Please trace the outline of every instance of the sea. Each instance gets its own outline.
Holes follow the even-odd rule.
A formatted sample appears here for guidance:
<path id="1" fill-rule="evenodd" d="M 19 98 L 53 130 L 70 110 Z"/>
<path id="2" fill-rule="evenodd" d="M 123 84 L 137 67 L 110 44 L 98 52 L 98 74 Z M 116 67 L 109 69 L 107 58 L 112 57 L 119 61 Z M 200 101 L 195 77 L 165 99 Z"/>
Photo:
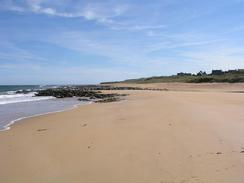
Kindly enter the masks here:
<path id="1" fill-rule="evenodd" d="M 52 97 L 39 97 L 35 96 L 36 91 L 42 89 L 55 88 L 60 86 L 50 85 L 0 85 L 0 131 L 2 131 L 10 129 L 11 125 L 23 119 L 35 116 L 56 112 L 64 111 L 73 108 L 77 106 L 91 103 L 92 102 L 78 101 L 76 97 L 71 98 L 59 99 Z"/>

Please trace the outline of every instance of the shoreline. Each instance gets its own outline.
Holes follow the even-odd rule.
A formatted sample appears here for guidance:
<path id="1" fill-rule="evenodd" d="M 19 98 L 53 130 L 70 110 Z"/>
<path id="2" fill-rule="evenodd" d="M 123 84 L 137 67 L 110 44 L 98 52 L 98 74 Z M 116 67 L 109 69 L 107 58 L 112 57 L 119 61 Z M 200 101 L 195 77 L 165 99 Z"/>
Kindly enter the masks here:
<path id="1" fill-rule="evenodd" d="M 141 83 L 143 84 L 123 83 L 116 83 L 111 85 L 117 87 L 126 87 L 124 86 L 133 87 L 137 87 L 141 88 L 145 87 L 150 89 L 150 85 L 152 88 L 157 90 L 158 89 L 162 91 L 163 92 L 200 92 L 207 93 L 211 92 L 216 93 L 236 93 L 243 94 L 244 92 L 244 83 L 180 83 L 174 82 L 176 83 L 151 83 L 147 84 Z M 32 115 L 26 117 L 22 117 L 11 121 L 1 129 L 0 128 L 0 133 L 11 129 L 11 125 L 12 126 L 17 122 L 32 118 L 33 118 L 46 115 L 55 113 L 59 113 L 72 110 L 83 105 L 94 104 L 94 101 L 86 101 L 85 103 L 81 104 L 76 104 L 68 108 L 61 110 Z M 142 90 L 104 90 L 102 91 L 106 93 L 109 91 L 123 91 L 121 92 L 128 91 L 144 91 Z M 181 87 L 186 85 L 193 86 L 202 86 L 204 87 L 199 89 L 197 88 L 183 88 Z M 209 86 L 213 86 L 217 85 L 216 86 L 224 85 L 225 87 L 223 88 L 214 89 L 210 89 Z M 234 86 L 234 89 L 228 90 L 226 90 L 226 85 L 227 86 Z M 48 100 L 53 99 L 55 98 L 50 96 L 50 99 L 46 99 Z M 170 89 L 164 87 L 168 85 Z M 174 86 L 176 86 L 179 88 L 174 88 Z M 241 86 L 239 87 L 235 87 L 239 85 Z M 147 91 L 151 91 L 149 90 L 144 90 Z M 38 101 L 40 100 L 36 100 L 34 101 Z M 206 87 L 205 89 L 203 88 Z"/>
<path id="2" fill-rule="evenodd" d="M 24 117 L 21 117 L 17 119 L 10 121 L 7 125 L 3 126 L 3 129 L 0 129 L 0 133 L 11 129 L 11 125 L 12 127 L 16 122 L 20 122 L 24 120 L 37 117 L 46 115 L 55 113 L 59 113 L 71 110 L 83 105 L 87 105 L 95 103 L 91 101 L 81 104 L 76 104 L 71 107 L 70 107 L 66 109 L 60 110 L 49 112 L 38 114 L 28 116 Z"/>
<path id="3" fill-rule="evenodd" d="M 241 88 L 242 89 L 243 87 L 243 90 L 240 90 L 240 88 L 234 89 L 236 90 L 225 90 L 221 89 L 215 90 L 209 90 L 209 88 L 205 89 L 207 90 L 189 89 L 177 89 L 163 90 L 160 91 L 164 92 L 200 92 L 207 93 L 211 92 L 216 93 L 237 93 L 242 94 L 244 93 L 244 83 L 200 83 L 193 83 L 195 84 L 190 83 L 189 85 L 197 85 L 201 86 L 215 85 L 222 85 L 220 84 L 229 85 L 239 85 L 237 84 L 243 85 Z M 1 129 L 0 128 L 0 133 L 11 129 L 11 125 L 12 126 L 17 122 L 19 122 L 28 119 L 46 115 L 55 113 L 59 113 L 72 110 L 76 108 L 81 106 L 90 104 L 94 104 L 94 102 L 92 101 L 86 101 L 85 103 L 81 104 L 76 104 L 66 109 L 49 112 L 44 113 L 40 114 L 33 115 L 25 117 L 22 117 L 15 120 L 11 121 Z M 178 84 L 183 85 L 188 83 L 163 83 L 143 84 L 126 84 L 122 83 L 116 84 L 118 83 L 112 85 L 121 87 L 120 86 L 125 87 L 123 86 L 141 87 L 150 85 L 160 87 L 157 89 L 166 89 L 161 87 L 160 84 L 164 86 L 165 84 L 167 85 L 174 84 L 172 85 Z M 130 90 L 116 90 L 119 91 L 132 91 Z M 142 90 L 133 90 L 136 91 L 144 91 Z M 107 92 L 106 90 L 102 92 Z M 144 90 L 147 91 L 151 91 L 149 90 Z M 53 96 L 52 98 L 49 99 L 53 99 Z"/>

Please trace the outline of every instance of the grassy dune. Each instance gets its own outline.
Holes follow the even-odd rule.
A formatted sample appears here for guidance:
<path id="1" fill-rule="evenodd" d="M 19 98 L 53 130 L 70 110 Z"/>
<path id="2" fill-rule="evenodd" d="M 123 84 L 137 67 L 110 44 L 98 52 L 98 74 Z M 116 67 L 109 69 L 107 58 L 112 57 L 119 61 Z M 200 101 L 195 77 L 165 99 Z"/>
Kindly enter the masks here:
<path id="1" fill-rule="evenodd" d="M 192 83 L 215 83 L 213 82 L 222 83 L 224 82 L 229 83 L 235 83 L 244 82 L 244 70 L 238 70 L 234 72 L 223 72 L 223 74 L 217 75 L 212 74 L 196 75 L 179 75 L 165 76 L 149 77 L 147 78 L 131 79 L 119 82 L 117 83 L 162 83 L 173 82 Z M 112 83 L 116 83 L 114 82 L 109 82 Z"/>

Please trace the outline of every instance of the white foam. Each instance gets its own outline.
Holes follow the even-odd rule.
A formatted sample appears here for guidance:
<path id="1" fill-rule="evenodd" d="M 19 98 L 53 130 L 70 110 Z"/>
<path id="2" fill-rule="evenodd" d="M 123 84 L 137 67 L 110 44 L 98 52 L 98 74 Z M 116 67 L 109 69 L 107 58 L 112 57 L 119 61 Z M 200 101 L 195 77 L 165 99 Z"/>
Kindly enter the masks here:
<path id="1" fill-rule="evenodd" d="M 0 95 L 0 105 L 8 104 L 12 103 L 27 102 L 43 100 L 53 99 L 55 97 L 46 96 L 48 97 L 37 97 L 35 96 L 35 92 L 33 92 L 26 94 L 15 94 L 11 92 L 7 95 Z"/>

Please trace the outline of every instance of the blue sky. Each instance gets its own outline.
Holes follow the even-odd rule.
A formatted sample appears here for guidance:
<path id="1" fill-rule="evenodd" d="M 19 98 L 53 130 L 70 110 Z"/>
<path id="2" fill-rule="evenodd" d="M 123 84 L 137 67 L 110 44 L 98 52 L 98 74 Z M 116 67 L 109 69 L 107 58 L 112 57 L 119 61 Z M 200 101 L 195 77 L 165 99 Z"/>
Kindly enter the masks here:
<path id="1" fill-rule="evenodd" d="M 0 0 L 0 84 L 77 84 L 98 83 L 102 81 L 107 81 L 150 76 L 174 74 L 181 71 L 186 72 L 196 72 L 200 70 L 223 69 L 229 69 L 244 68 L 244 0 L 155 0 L 151 1 L 145 0 L 112 0 L 108 1 L 94 0 Z"/>

